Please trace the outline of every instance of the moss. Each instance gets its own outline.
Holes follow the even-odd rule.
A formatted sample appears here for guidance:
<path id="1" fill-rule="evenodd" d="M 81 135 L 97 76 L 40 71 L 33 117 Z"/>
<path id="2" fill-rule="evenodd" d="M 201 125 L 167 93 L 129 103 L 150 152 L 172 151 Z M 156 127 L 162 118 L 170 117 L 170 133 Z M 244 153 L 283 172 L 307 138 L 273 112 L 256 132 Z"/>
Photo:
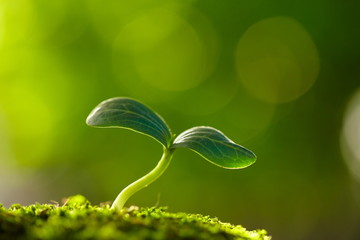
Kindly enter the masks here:
<path id="1" fill-rule="evenodd" d="M 59 204 L 36 204 L 28 206 L 22 206 L 16 203 L 7 209 L 0 205 L 0 239 L 83 239 L 124 239 L 128 240 L 147 239 L 204 239 L 209 240 L 214 239 L 218 240 L 227 239 L 249 239 L 253 240 L 258 239 L 270 239 L 265 230 L 248 231 L 241 226 L 236 226 L 226 223 L 222 223 L 217 219 L 197 214 L 177 213 L 168 213 L 165 208 L 145 208 L 131 207 L 123 210 L 119 213 L 111 209 L 109 204 L 102 204 L 99 206 L 94 206 L 82 196 L 78 195 L 68 199 L 61 207 Z"/>

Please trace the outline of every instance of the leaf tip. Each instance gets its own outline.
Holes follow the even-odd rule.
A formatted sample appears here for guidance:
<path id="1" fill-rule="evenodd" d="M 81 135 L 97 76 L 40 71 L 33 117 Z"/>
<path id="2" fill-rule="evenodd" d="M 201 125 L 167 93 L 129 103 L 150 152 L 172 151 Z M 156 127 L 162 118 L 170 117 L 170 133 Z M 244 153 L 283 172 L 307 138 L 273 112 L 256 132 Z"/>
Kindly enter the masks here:
<path id="1" fill-rule="evenodd" d="M 94 117 L 96 113 L 99 109 L 99 107 L 96 107 L 96 108 L 92 110 L 88 116 L 87 115 L 86 121 L 85 121 L 88 126 L 96 126 L 94 119 L 95 119 Z"/>

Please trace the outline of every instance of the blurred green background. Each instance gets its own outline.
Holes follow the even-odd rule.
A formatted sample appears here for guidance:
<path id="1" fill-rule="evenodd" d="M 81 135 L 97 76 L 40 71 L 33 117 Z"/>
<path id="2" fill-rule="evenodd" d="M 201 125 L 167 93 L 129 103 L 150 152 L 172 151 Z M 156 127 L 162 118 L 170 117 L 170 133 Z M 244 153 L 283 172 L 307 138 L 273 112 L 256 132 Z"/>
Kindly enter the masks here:
<path id="1" fill-rule="evenodd" d="M 8 206 L 13 203 L 27 204 L 55 200 L 74 194 L 84 194 L 93 204 L 115 199 L 121 189 L 153 168 L 161 157 L 162 149 L 158 143 L 148 137 L 121 129 L 95 129 L 86 126 L 85 120 L 90 111 L 101 101 L 116 96 L 128 96 L 141 100 L 161 114 L 176 134 L 192 126 L 207 125 L 218 128 L 230 138 L 254 151 L 259 159 L 252 167 L 241 170 L 225 170 L 209 163 L 193 152 L 184 149 L 178 150 L 169 168 L 159 180 L 130 199 L 128 205 L 151 206 L 157 204 L 169 207 L 169 211 L 182 211 L 216 216 L 224 221 L 243 225 L 249 229 L 266 228 L 275 239 L 360 239 L 360 73 L 359 62 L 360 50 L 359 15 L 360 3 L 353 1 L 320 0 L 312 1 L 255 0 L 251 1 L 237 0 L 220 1 L 168 0 L 99 1 L 95 0 L 0 0 L 0 202 Z"/>

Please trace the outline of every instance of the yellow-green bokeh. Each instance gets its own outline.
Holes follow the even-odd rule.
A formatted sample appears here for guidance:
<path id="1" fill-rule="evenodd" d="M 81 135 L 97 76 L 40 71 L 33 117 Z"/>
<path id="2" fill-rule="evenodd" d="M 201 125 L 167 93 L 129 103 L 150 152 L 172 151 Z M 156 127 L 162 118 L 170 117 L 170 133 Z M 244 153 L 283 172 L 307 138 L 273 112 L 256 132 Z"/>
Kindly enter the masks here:
<path id="1" fill-rule="evenodd" d="M 177 150 L 168 169 L 160 179 L 130 199 L 128 205 L 151 206 L 157 204 L 168 206 L 170 211 L 183 211 L 215 216 L 225 221 L 243 225 L 249 229 L 266 228 L 275 239 L 359 239 L 360 206 L 358 142 L 358 91 L 360 83 L 358 64 L 360 35 L 357 30 L 360 3 L 329 0 L 288 2 L 279 0 L 263 1 L 136 0 L 127 2 L 114 0 L 103 1 L 91 0 L 0 0 L 0 204 L 60 201 L 62 197 L 77 194 L 85 194 L 94 204 L 114 199 L 121 189 L 153 168 L 161 156 L 162 146 L 152 139 L 123 129 L 97 129 L 86 126 L 85 118 L 100 101 L 117 96 L 133 97 L 145 103 L 160 114 L 176 134 L 194 126 L 214 126 L 236 142 L 254 151 L 258 158 L 256 163 L 250 167 L 239 171 L 225 170 L 212 165 L 193 152 L 182 149 Z"/>
<path id="2" fill-rule="evenodd" d="M 320 62 L 317 49 L 307 31 L 295 20 L 288 17 L 274 17 L 259 21 L 250 27 L 242 36 L 238 44 L 236 56 L 238 74 L 241 81 L 247 90 L 255 96 L 268 102 L 273 103 L 278 103 L 291 101 L 296 99 L 305 93 L 314 83 L 318 75 Z"/>

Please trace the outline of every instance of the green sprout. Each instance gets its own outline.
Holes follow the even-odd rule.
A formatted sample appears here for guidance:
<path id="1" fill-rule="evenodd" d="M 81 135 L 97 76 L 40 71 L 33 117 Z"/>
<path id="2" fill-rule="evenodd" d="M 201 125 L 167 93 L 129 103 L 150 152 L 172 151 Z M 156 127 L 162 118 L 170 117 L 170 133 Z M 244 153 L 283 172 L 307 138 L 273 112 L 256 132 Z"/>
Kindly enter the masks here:
<path id="1" fill-rule="evenodd" d="M 89 115 L 86 120 L 87 125 L 95 127 L 106 128 L 126 128 L 151 137 L 158 141 L 163 147 L 163 155 L 155 168 L 144 176 L 131 184 L 121 191 L 111 206 L 118 210 L 122 209 L 128 199 L 135 193 L 153 182 L 162 175 L 167 168 L 173 156 L 174 152 L 177 148 L 189 148 L 210 162 L 220 167 L 228 169 L 239 169 L 247 167 L 256 161 L 256 157 L 253 152 L 235 143 L 218 130 L 214 128 L 205 126 L 200 126 L 191 128 L 183 132 L 177 136 L 173 134 L 168 126 L 165 122 L 162 117 L 148 107 L 136 100 L 125 97 L 119 97 L 106 100 L 100 103 Z"/>

